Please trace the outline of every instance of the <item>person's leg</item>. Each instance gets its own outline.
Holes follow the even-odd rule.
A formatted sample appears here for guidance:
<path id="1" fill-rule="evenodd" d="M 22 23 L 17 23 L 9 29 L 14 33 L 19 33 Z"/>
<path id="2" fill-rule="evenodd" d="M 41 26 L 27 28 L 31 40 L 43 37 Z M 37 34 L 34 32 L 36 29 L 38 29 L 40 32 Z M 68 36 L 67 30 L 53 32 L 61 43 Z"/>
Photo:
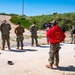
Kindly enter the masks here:
<path id="1" fill-rule="evenodd" d="M 54 55 L 54 64 L 56 67 L 60 67 L 58 66 L 59 62 L 59 53 L 60 45 L 58 44 L 57 43 Z"/>
<path id="2" fill-rule="evenodd" d="M 9 51 L 10 49 L 10 42 L 8 38 L 7 43 Z"/>
<path id="3" fill-rule="evenodd" d="M 10 51 L 10 46 L 9 35 L 6 35 L 6 39 L 8 48 Z"/>
<path id="4" fill-rule="evenodd" d="M 55 63 L 53 64 L 57 67 L 59 67 L 58 63 L 59 65 L 59 51 L 57 51 L 56 53 L 55 51 L 54 59 Z"/>
<path id="5" fill-rule="evenodd" d="M 73 42 L 73 36 L 71 36 L 71 45 Z"/>
<path id="6" fill-rule="evenodd" d="M 19 49 L 19 37 L 18 34 L 16 40 L 17 44 L 17 48 L 15 49 Z"/>
<path id="7" fill-rule="evenodd" d="M 49 65 L 46 65 L 47 68 L 53 68 L 54 60 L 54 45 L 51 44 L 50 47 L 49 57 L 48 62 L 49 60 Z"/>
<path id="8" fill-rule="evenodd" d="M 36 36 L 35 38 L 36 46 L 38 46 L 38 41 Z"/>
<path id="9" fill-rule="evenodd" d="M 23 51 L 23 39 L 21 42 L 21 48 Z"/>
<path id="10" fill-rule="evenodd" d="M 4 49 L 5 45 L 5 35 L 2 35 L 2 46 L 1 50 L 5 50 L 5 47 Z"/>
<path id="11" fill-rule="evenodd" d="M 33 47 L 34 41 L 34 37 L 31 37 L 32 41 L 31 39 L 31 44 Z"/>
<path id="12" fill-rule="evenodd" d="M 17 49 L 19 49 L 19 41 L 17 39 Z"/>
<path id="13" fill-rule="evenodd" d="M 75 45 L 75 34 L 73 34 L 73 42 Z"/>

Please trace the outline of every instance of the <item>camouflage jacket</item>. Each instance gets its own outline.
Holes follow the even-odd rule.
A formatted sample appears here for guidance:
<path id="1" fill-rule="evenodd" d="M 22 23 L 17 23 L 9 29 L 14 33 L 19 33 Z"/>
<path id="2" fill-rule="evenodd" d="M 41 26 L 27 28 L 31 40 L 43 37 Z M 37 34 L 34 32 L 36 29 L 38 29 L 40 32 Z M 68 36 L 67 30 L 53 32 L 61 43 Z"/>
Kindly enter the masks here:
<path id="1" fill-rule="evenodd" d="M 2 23 L 0 27 L 1 33 L 4 34 L 9 34 L 11 29 L 11 25 L 8 23 Z"/>
<path id="2" fill-rule="evenodd" d="M 37 34 L 38 27 L 37 26 L 33 24 L 32 26 L 31 24 L 30 31 L 32 34 Z"/>

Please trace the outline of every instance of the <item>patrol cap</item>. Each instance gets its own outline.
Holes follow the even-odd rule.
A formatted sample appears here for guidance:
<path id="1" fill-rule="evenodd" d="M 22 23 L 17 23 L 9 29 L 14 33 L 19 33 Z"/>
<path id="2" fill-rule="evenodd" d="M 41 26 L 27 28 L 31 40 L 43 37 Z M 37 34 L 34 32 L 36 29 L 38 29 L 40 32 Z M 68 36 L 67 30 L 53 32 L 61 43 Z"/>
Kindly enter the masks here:
<path id="1" fill-rule="evenodd" d="M 5 19 L 3 22 L 7 22 Z"/>
<path id="2" fill-rule="evenodd" d="M 54 25 L 58 24 L 59 23 L 55 20 L 54 20 L 50 23 Z"/>
<path id="3" fill-rule="evenodd" d="M 2 23 L 6 23 L 8 21 L 4 20 L 3 19 Z"/>

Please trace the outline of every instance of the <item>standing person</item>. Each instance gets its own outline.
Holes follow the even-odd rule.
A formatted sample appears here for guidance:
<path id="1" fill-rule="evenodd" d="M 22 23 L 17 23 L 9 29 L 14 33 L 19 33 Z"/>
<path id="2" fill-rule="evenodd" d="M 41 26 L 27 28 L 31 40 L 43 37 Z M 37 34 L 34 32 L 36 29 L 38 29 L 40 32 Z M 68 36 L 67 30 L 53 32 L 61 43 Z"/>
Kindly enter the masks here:
<path id="1" fill-rule="evenodd" d="M 71 35 L 72 41 L 70 42 L 75 44 L 75 25 L 73 25 L 71 31 Z"/>
<path id="2" fill-rule="evenodd" d="M 46 34 L 48 32 L 51 27 L 51 23 L 49 22 L 48 21 L 48 26 L 46 28 Z M 49 44 L 49 38 L 47 36 L 47 44 Z"/>
<path id="3" fill-rule="evenodd" d="M 49 28 L 48 26 L 46 29 L 46 34 L 48 32 Z M 49 38 L 47 36 L 47 44 L 49 44 Z"/>
<path id="4" fill-rule="evenodd" d="M 59 65 L 59 56 L 60 42 L 62 42 L 65 38 L 66 36 L 65 35 L 61 29 L 58 25 L 57 21 L 55 19 L 52 25 L 52 28 L 48 30 L 50 31 L 47 32 L 47 37 L 51 39 L 49 39 L 50 44 L 50 48 L 49 57 L 48 62 L 49 60 L 49 65 L 46 65 L 47 68 L 53 68 L 53 64 L 57 67 L 59 67 L 58 63 Z"/>
<path id="5" fill-rule="evenodd" d="M 35 38 L 36 46 L 38 46 L 37 34 L 38 28 L 36 25 L 36 22 L 35 22 L 31 25 L 30 29 L 31 35 L 32 42 L 31 40 L 32 47 L 34 43 L 34 40 Z"/>
<path id="6" fill-rule="evenodd" d="M 67 30 L 67 26 L 65 25 L 64 24 L 61 28 L 61 29 L 64 33 L 64 35 Z M 65 41 L 64 39 L 63 44 Z"/>
<path id="7" fill-rule="evenodd" d="M 64 33 L 65 33 L 67 29 L 66 25 L 63 25 L 61 28 Z"/>
<path id="8" fill-rule="evenodd" d="M 9 42 L 10 37 L 10 33 L 11 27 L 9 23 L 8 24 L 6 20 L 5 19 L 2 23 L 0 28 L 2 37 L 2 50 L 5 50 L 5 42 L 7 42 L 8 49 L 10 50 L 10 40 Z"/>
<path id="9" fill-rule="evenodd" d="M 21 42 L 21 48 L 23 51 L 23 39 L 24 41 L 23 33 L 25 32 L 24 27 L 23 28 L 20 24 L 20 21 L 18 24 L 19 26 L 15 28 L 15 31 L 14 31 L 17 37 L 16 39 L 17 43 L 17 49 L 19 49 L 20 45 Z"/>

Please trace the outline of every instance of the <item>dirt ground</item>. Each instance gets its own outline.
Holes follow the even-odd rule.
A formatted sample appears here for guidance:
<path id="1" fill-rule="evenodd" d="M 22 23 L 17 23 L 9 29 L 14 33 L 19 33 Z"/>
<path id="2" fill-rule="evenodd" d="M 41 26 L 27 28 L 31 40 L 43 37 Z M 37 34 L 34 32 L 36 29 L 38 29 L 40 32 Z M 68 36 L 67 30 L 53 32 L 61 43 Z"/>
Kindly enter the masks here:
<path id="1" fill-rule="evenodd" d="M 70 32 L 67 32 L 65 33 L 66 35 L 65 43 L 62 43 L 60 44 L 61 48 L 59 53 L 60 57 L 59 68 L 57 68 L 54 66 L 53 65 L 54 69 L 50 69 L 46 68 L 46 64 L 49 64 L 48 59 L 49 55 L 48 54 L 50 46 L 47 44 L 46 37 L 39 38 L 38 41 L 40 45 L 39 47 L 33 46 L 35 47 L 31 47 L 31 44 L 30 31 L 25 29 L 24 38 L 25 38 L 24 41 L 24 50 L 17 50 L 16 47 L 16 36 L 14 32 L 14 28 L 17 27 L 8 20 L 12 17 L 8 16 L 0 15 L 0 23 L 5 19 L 11 24 L 12 28 L 12 30 L 10 32 L 10 38 L 11 50 L 8 50 L 7 46 L 6 44 L 6 48 L 5 51 L 0 50 L 0 75 L 75 75 L 75 44 L 71 44 L 71 39 Z M 38 36 L 45 36 L 45 33 L 47 32 L 39 30 L 38 32 Z M 9 65 L 8 62 L 8 61 L 12 61 L 13 63 L 13 65 Z M 0 47 L 1 49 L 1 44 L 2 44 L 0 41 Z M 1 37 L 0 39 L 1 42 Z M 1 33 L 0 35 L 1 36 Z"/>

